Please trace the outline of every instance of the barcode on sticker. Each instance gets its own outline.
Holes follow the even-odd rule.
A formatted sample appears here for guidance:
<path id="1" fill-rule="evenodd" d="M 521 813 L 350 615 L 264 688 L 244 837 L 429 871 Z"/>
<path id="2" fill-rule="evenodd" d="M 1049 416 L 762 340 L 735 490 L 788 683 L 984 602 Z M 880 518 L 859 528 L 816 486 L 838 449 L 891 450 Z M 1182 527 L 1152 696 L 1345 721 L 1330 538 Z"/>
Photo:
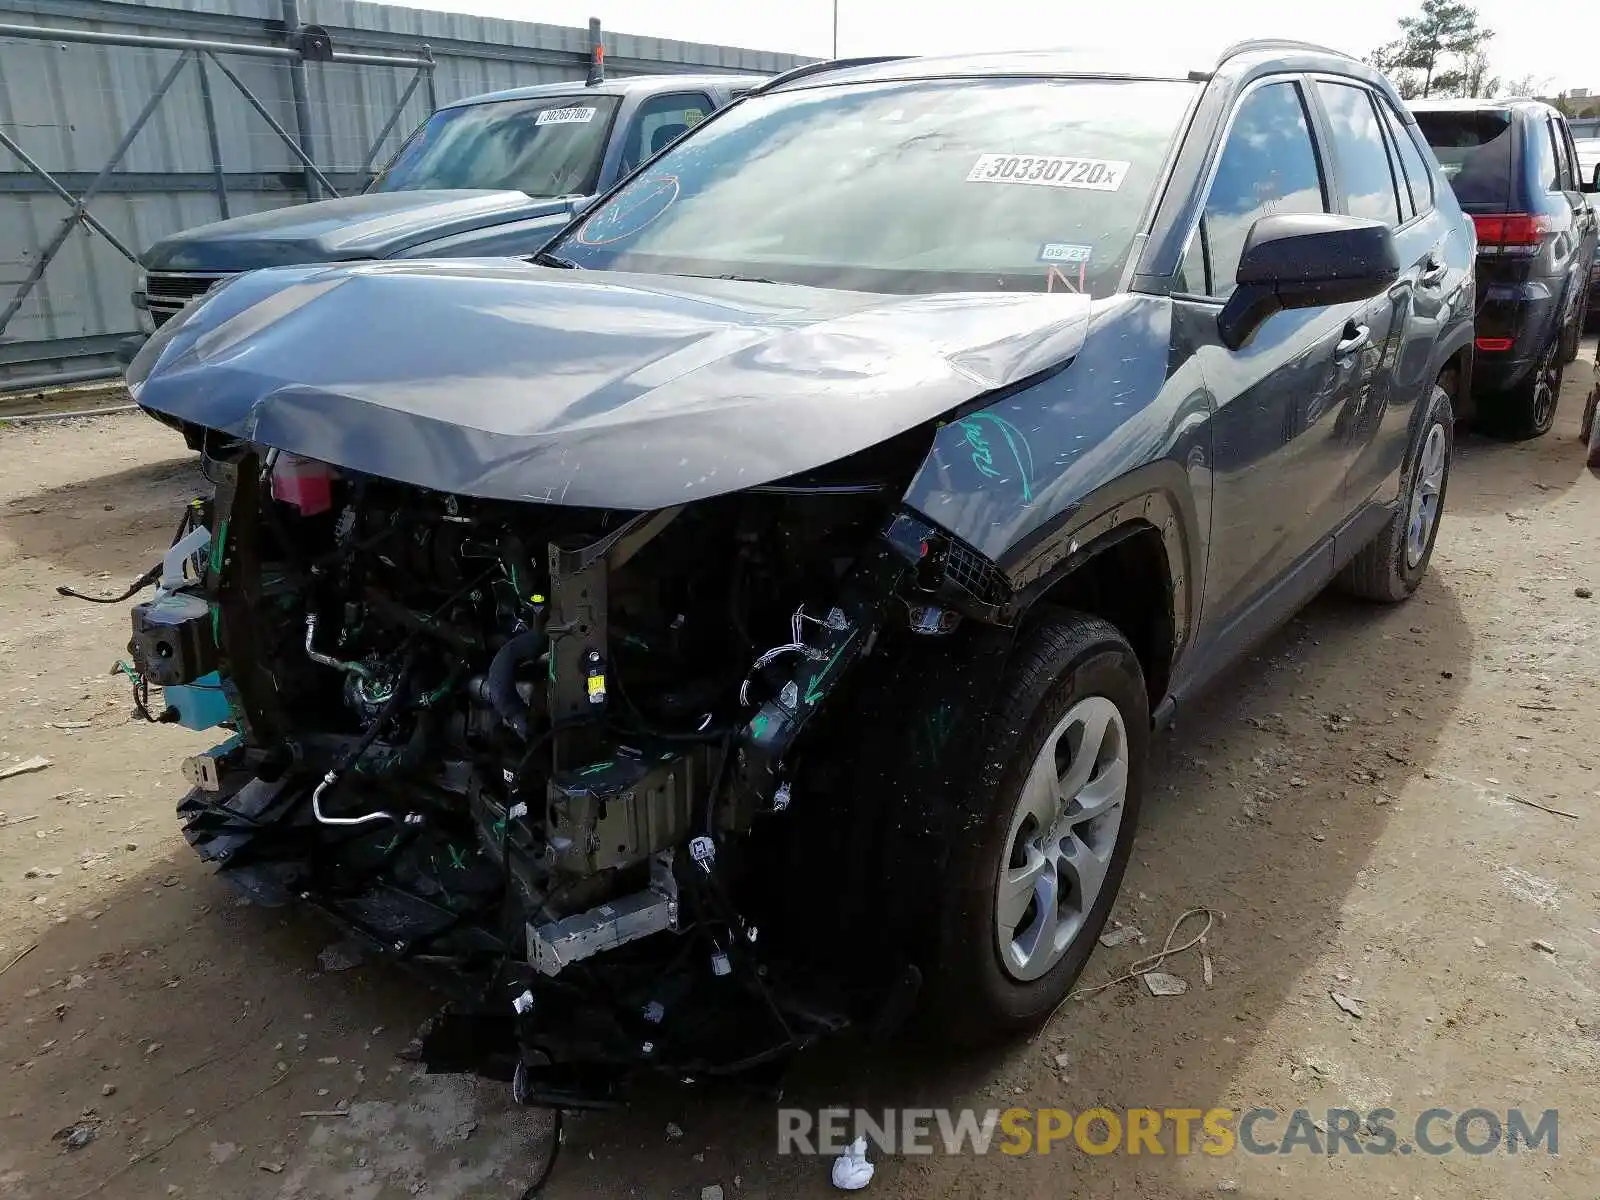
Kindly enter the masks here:
<path id="1" fill-rule="evenodd" d="M 535 123 L 539 126 L 554 124 L 591 123 L 597 114 L 597 109 L 593 107 L 568 107 L 564 108 L 546 110 L 538 114 Z"/>
<path id="2" fill-rule="evenodd" d="M 1111 191 L 1118 190 L 1130 166 L 1129 162 L 1057 156 L 986 153 L 981 154 L 967 176 L 967 182 L 992 182 Z"/>

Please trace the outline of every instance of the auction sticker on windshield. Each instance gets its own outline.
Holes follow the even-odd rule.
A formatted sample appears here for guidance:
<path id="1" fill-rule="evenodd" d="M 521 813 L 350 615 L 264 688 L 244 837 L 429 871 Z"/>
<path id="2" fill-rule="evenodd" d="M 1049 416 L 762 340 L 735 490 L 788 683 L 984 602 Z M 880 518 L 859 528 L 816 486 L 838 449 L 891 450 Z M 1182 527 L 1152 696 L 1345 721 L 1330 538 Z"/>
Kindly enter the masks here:
<path id="1" fill-rule="evenodd" d="M 536 116 L 535 124 L 539 126 L 554 124 L 589 123 L 593 121 L 598 111 L 595 107 L 568 107 L 542 111 Z"/>
<path id="2" fill-rule="evenodd" d="M 967 175 L 967 182 L 993 182 L 1112 191 L 1118 190 L 1131 164 L 1127 162 L 1048 155 L 1020 155 L 1001 153 L 983 153 Z"/>

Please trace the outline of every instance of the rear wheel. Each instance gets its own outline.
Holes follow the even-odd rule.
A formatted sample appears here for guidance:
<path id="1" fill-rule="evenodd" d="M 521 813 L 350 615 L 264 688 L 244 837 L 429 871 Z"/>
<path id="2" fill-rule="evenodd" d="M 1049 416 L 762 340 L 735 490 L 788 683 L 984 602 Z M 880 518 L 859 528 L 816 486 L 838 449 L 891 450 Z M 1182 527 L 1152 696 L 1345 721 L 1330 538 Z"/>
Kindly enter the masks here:
<path id="1" fill-rule="evenodd" d="M 1565 363 L 1562 354 L 1562 337 L 1558 332 L 1543 351 L 1525 378 L 1498 398 L 1493 431 L 1512 440 L 1526 440 L 1542 436 L 1550 430 L 1554 422 Z"/>
<path id="2" fill-rule="evenodd" d="M 1436 384 L 1409 454 L 1398 507 L 1386 527 L 1346 566 L 1338 581 L 1342 590 L 1359 598 L 1388 603 L 1405 600 L 1417 589 L 1430 561 L 1444 506 L 1453 449 L 1454 416 L 1450 396 Z"/>
<path id="3" fill-rule="evenodd" d="M 1138 819 L 1150 725 L 1149 705 L 1139 661 L 1127 640 L 1102 619 L 1069 612 L 1050 616 L 1035 626 L 1011 660 L 981 753 L 972 758 L 978 778 L 969 780 L 941 885 L 940 919 L 930 986 L 930 1015 L 944 1036 L 968 1043 L 992 1040 L 1048 1018 L 1080 974 L 1111 909 L 1126 867 Z"/>

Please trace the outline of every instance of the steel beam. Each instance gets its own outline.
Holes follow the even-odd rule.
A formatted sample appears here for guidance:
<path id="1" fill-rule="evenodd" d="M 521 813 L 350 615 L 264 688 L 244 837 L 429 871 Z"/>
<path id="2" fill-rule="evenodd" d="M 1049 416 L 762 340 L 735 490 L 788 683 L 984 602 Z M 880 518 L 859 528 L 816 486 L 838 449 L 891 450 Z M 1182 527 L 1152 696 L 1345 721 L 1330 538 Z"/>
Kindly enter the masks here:
<path id="1" fill-rule="evenodd" d="M 425 72 L 418 70 L 413 75 L 407 87 L 363 159 L 362 170 L 369 173 L 384 142 L 402 115 L 406 106 L 424 78 Z"/>
<path id="2" fill-rule="evenodd" d="M 88 189 L 74 201 L 73 209 L 39 257 L 33 269 L 21 283 L 0 318 L 0 333 L 4 332 L 73 230 L 86 221 L 87 205 L 119 164 L 187 63 L 190 55 L 186 52 L 179 55 L 150 97 Z M 127 252 L 120 242 L 116 242 L 118 249 Z M 136 256 L 128 255 L 136 262 Z"/>
<path id="3" fill-rule="evenodd" d="M 205 51 L 206 55 L 239 91 L 244 98 L 302 163 L 302 164 L 331 195 L 337 198 L 340 194 L 323 173 L 295 140 L 279 123 L 237 75 L 211 51 Z"/>
<path id="4" fill-rule="evenodd" d="M 0 146 L 9 151 L 39 179 L 43 189 L 52 192 L 70 206 L 76 208 L 79 198 L 35 160 L 0 127 Z M 97 231 L 122 254 L 132 261 L 137 261 L 137 255 L 124 244 L 93 214 L 84 209 L 81 219 Z M 12 190 L 0 185 L 0 192 Z M 85 180 L 85 186 L 92 184 L 93 180 Z"/>
<path id="5" fill-rule="evenodd" d="M 219 134 L 213 100 L 204 58 L 196 53 L 196 65 L 202 109 L 213 172 L 213 184 L 221 219 L 227 219 L 231 215 Z"/>
<path id="6" fill-rule="evenodd" d="M 302 61 L 301 53 L 294 48 L 155 35 L 141 35 L 92 30 L 34 26 L 0 23 L 0 37 L 39 41 L 72 42 L 86 44 L 201 51 L 267 58 Z M 434 67 L 431 58 L 334 51 L 332 62 L 361 65 L 407 67 L 430 70 Z"/>

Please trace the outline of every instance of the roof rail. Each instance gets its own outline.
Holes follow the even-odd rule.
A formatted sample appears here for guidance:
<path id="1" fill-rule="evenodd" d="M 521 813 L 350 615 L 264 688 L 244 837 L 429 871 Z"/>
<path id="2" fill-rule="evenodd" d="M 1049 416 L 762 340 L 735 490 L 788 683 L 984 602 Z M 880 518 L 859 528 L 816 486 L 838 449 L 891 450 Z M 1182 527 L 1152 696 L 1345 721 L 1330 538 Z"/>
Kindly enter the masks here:
<path id="1" fill-rule="evenodd" d="M 823 60 L 798 66 L 774 76 L 753 90 L 752 94 L 758 94 L 789 82 L 834 70 L 866 66 L 902 60 L 914 57 L 909 55 L 881 55 L 851 58 Z"/>
<path id="2" fill-rule="evenodd" d="M 1261 38 L 1241 41 L 1233 44 L 1224 49 L 1217 58 L 1217 66 L 1220 66 L 1229 59 L 1239 54 L 1252 51 L 1277 49 L 1306 51 L 1334 55 L 1341 58 L 1352 58 L 1348 53 L 1317 44 L 1291 39 Z"/>

